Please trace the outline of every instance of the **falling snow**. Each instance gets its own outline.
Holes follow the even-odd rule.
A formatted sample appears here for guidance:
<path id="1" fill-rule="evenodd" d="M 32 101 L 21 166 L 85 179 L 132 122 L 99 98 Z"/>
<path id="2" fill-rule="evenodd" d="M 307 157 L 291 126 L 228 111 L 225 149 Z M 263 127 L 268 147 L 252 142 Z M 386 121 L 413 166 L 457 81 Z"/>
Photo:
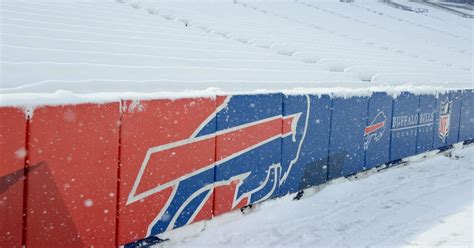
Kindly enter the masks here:
<path id="1" fill-rule="evenodd" d="M 25 158 L 27 154 L 27 150 L 23 147 L 21 148 L 20 148 L 15 152 L 15 156 L 19 159 L 23 159 Z"/>
<path id="2" fill-rule="evenodd" d="M 84 205 L 87 207 L 92 207 L 93 205 L 93 201 L 91 199 L 87 199 L 84 201 Z"/>

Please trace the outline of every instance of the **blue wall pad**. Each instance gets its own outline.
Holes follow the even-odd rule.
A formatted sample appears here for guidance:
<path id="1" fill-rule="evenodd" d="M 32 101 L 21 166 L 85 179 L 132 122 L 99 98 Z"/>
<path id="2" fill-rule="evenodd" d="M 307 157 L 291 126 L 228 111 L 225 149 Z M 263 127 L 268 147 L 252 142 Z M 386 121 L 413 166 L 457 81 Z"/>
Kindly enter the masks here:
<path id="1" fill-rule="evenodd" d="M 448 93 L 438 95 L 436 106 L 436 110 L 434 126 L 434 137 L 433 148 L 436 149 L 445 146 L 453 144 L 458 142 L 459 132 L 459 126 L 461 106 L 461 91 L 453 91 Z"/>
<path id="2" fill-rule="evenodd" d="M 394 161 L 409 156 L 415 155 L 416 151 L 416 144 L 418 124 L 419 118 L 418 114 L 419 102 L 419 97 L 411 93 L 403 92 L 401 95 L 394 99 L 392 117 L 391 138 L 390 157 L 390 161 Z"/>
<path id="3" fill-rule="evenodd" d="M 392 104 L 393 98 L 385 93 L 374 93 L 369 100 L 369 106 L 367 124 L 364 130 L 364 147 L 366 154 L 366 158 L 365 169 L 369 169 L 382 164 L 389 162 L 390 140 L 390 131 L 392 115 Z"/>
<path id="4" fill-rule="evenodd" d="M 269 198 L 278 192 L 278 187 L 281 170 L 281 136 L 282 94 L 268 94 L 264 95 L 236 95 L 228 99 L 227 106 L 217 113 L 217 127 L 218 137 L 216 143 L 216 153 L 215 180 L 217 183 L 222 182 L 228 182 L 238 179 L 238 186 L 233 201 L 237 202 L 244 198 L 248 199 L 248 204 L 262 201 Z M 220 133 L 226 133 L 230 130 L 237 131 L 235 135 L 219 139 Z M 239 149 L 229 157 L 222 158 L 219 154 L 226 154 L 229 149 L 235 150 Z M 259 140 L 255 144 L 244 146 L 246 141 L 256 139 L 257 135 Z M 239 135 L 247 135 L 244 141 L 231 142 L 238 137 L 243 137 Z M 255 128 L 259 129 L 256 133 L 250 129 Z M 275 121 L 279 123 L 275 130 Z"/>
<path id="5" fill-rule="evenodd" d="M 465 90 L 462 95 L 461 117 L 460 126 L 459 140 L 461 141 L 474 139 L 474 91 L 472 90 Z"/>
<path id="6" fill-rule="evenodd" d="M 331 110 L 330 112 L 331 100 L 329 96 L 292 95 L 283 97 L 283 116 L 298 115 L 298 120 L 294 136 L 282 139 L 282 177 L 279 195 L 296 192 L 302 189 L 321 184 L 326 182 L 330 120 Z"/>
<path id="7" fill-rule="evenodd" d="M 435 95 L 420 95 L 419 116 L 419 126 L 417 130 L 418 131 L 417 136 L 417 143 L 416 152 L 417 154 L 421 153 L 426 152 L 432 149 L 433 145 L 434 120 L 435 116 L 436 108 L 436 103 L 437 99 Z"/>
<path id="8" fill-rule="evenodd" d="M 328 179 L 332 179 L 344 176 L 348 176 L 356 173 L 362 171 L 365 164 L 364 137 L 364 133 L 367 123 L 368 97 L 353 97 L 349 98 L 333 98 L 332 107 L 331 130 L 328 169 Z"/>

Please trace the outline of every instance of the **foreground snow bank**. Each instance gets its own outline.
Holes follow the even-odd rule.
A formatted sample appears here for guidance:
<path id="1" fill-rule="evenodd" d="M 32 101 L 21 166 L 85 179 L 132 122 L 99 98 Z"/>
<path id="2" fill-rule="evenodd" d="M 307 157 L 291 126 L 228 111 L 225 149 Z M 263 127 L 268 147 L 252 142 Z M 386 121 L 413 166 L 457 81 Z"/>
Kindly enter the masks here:
<path id="1" fill-rule="evenodd" d="M 301 201 L 292 201 L 293 195 L 266 202 L 255 207 L 256 211 L 242 217 L 240 213 L 233 213 L 167 233 L 163 237 L 172 240 L 156 247 L 219 247 L 223 246 L 234 247 L 347 247 L 428 246 L 456 246 L 467 247 L 473 244 L 473 174 L 474 145 L 433 156 L 433 152 L 426 155 L 433 158 L 420 161 L 411 158 L 408 166 L 399 166 L 385 170 L 360 180 L 348 179 L 337 180 L 313 195 L 308 191 Z M 366 176 L 359 173 L 358 178 Z M 315 192 L 320 189 L 310 189 Z"/>

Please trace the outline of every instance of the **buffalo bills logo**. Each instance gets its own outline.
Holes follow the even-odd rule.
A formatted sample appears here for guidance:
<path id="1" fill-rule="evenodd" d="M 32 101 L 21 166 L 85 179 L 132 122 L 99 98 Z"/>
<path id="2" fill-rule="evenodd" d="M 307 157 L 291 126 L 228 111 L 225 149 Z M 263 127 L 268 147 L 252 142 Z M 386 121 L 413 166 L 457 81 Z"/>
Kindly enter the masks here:
<path id="1" fill-rule="evenodd" d="M 452 105 L 452 101 L 450 101 L 447 97 L 446 100 L 441 102 L 440 107 L 439 125 L 438 130 L 438 135 L 440 139 L 444 142 L 449 134 L 451 118 Z"/>
<path id="2" fill-rule="evenodd" d="M 369 146 L 369 145 L 372 141 L 376 142 L 380 140 L 383 136 L 385 130 L 386 116 L 381 110 L 375 117 L 370 124 L 364 130 L 364 149 L 368 150 Z"/>
<path id="3" fill-rule="evenodd" d="M 230 96 L 218 98 L 216 111 L 210 115 L 192 134 L 189 138 L 154 147 L 150 147 L 146 153 L 125 205 L 139 204 L 146 198 L 159 193 L 170 192 L 165 204 L 148 227 L 147 235 L 154 235 L 171 229 L 189 224 L 197 220 L 205 205 L 212 201 L 220 203 L 213 207 L 213 214 L 217 215 L 246 205 L 263 201 L 277 194 L 279 188 L 288 179 L 292 168 L 296 165 L 309 121 L 310 98 L 306 97 L 304 106 L 296 112 L 282 116 L 282 110 L 274 108 L 281 105 L 281 96 L 273 95 L 262 100 L 249 96 Z M 290 161 L 282 162 L 280 152 L 282 139 L 288 139 L 295 148 L 295 153 Z M 185 151 L 190 149 L 200 151 L 197 156 L 187 157 Z M 203 151 L 215 146 L 215 155 Z"/>

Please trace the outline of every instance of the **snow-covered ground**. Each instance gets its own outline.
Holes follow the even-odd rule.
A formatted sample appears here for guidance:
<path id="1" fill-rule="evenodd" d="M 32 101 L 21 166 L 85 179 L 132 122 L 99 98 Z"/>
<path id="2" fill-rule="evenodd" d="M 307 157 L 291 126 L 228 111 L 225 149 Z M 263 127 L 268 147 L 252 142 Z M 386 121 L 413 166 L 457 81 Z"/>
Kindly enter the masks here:
<path id="1" fill-rule="evenodd" d="M 366 177 L 360 173 L 358 179 L 340 179 L 324 187 L 318 192 L 314 189 L 308 190 L 308 194 L 298 201 L 292 200 L 292 195 L 262 203 L 243 216 L 240 212 L 231 213 L 206 222 L 194 224 L 162 235 L 171 240 L 156 247 L 343 247 L 473 247 L 474 201 L 473 185 L 474 163 L 474 144 L 464 148 L 439 154 L 433 152 L 426 154 L 429 158 L 423 159 L 419 156 L 412 158 L 408 165 L 389 168 Z"/>

